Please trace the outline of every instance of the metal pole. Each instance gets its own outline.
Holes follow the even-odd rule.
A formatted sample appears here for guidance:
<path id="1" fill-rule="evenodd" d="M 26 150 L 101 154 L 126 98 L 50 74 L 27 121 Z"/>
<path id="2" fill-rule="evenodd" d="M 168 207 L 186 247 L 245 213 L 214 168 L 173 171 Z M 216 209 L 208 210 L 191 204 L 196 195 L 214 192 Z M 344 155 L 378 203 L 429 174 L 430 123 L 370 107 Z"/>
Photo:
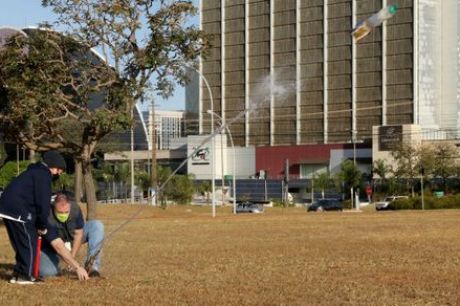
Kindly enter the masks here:
<path id="1" fill-rule="evenodd" d="M 353 164 L 354 168 L 353 171 L 357 170 L 356 169 L 356 130 L 354 129 L 352 129 L 352 135 L 353 153 Z M 359 204 L 359 195 L 355 195 L 355 189 L 353 185 L 352 188 L 352 208 L 354 202 L 355 209 L 358 210 L 360 209 Z"/>
<path id="2" fill-rule="evenodd" d="M 224 205 L 224 188 L 225 184 L 224 177 L 224 157 L 223 148 L 224 150 L 223 143 L 223 131 L 221 131 L 220 140 L 221 138 L 221 183 L 222 193 L 221 198 L 222 204 L 221 202 L 222 208 Z"/>
<path id="3" fill-rule="evenodd" d="M 236 175 L 236 151 L 234 145 L 233 138 L 229 127 L 228 124 L 225 128 L 227 131 L 229 135 L 233 153 L 233 159 L 232 157 L 233 164 L 232 168 L 233 168 L 232 172 L 233 172 L 232 186 L 233 192 L 233 213 L 236 214 L 236 183 L 235 179 Z M 221 120 L 221 126 L 223 125 L 223 121 L 221 116 L 216 113 L 212 114 L 216 116 Z M 210 110 L 208 110 L 208 114 L 209 113 L 213 112 Z M 223 144 L 222 146 L 222 151 L 223 149 Z"/>
<path id="4" fill-rule="evenodd" d="M 132 119 L 131 128 L 131 150 L 130 158 L 131 178 L 131 204 L 134 204 L 134 106 L 131 110 L 131 121 Z"/>
<path id="5" fill-rule="evenodd" d="M 231 143 L 232 147 L 233 155 L 232 159 L 233 165 L 233 176 L 232 180 L 233 198 L 233 214 L 236 214 L 236 157 L 236 153 L 232 136 L 231 132 L 228 126 L 227 125 L 227 130 L 230 136 Z"/>
<path id="6" fill-rule="evenodd" d="M 215 166 L 214 168 L 215 160 L 215 143 L 213 138 L 211 138 L 212 159 L 210 163 L 211 168 L 212 186 L 212 217 L 216 217 L 216 211 L 215 184 Z M 182 63 L 182 65 L 186 67 L 195 71 L 201 77 L 205 84 L 207 88 L 209 97 L 210 97 L 210 111 L 212 112 L 211 117 L 211 136 L 214 132 L 214 115 L 213 98 L 211 88 L 207 80 L 204 76 L 200 71 L 201 70 L 194 68 L 196 67 L 191 66 L 186 63 Z"/>

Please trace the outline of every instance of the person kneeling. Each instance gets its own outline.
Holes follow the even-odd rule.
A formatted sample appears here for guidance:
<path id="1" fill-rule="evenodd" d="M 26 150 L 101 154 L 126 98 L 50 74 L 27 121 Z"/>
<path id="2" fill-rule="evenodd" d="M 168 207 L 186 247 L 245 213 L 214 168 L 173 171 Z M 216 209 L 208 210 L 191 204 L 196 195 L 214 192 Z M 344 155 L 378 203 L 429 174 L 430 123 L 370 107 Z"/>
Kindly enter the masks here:
<path id="1" fill-rule="evenodd" d="M 89 277 L 100 277 L 99 269 L 101 262 L 99 249 L 102 245 L 104 237 L 104 228 L 102 222 L 95 220 L 91 220 L 85 223 L 83 217 L 82 212 L 79 206 L 68 198 L 65 194 L 59 192 L 56 196 L 52 204 L 52 208 L 48 219 L 48 223 L 50 228 L 50 232 L 53 232 L 57 239 L 61 240 L 66 249 L 70 251 L 72 257 L 74 260 L 82 244 L 88 243 L 87 261 L 91 258 L 97 255 L 93 264 L 89 272 Z M 41 277 L 55 276 L 60 274 L 59 265 L 59 252 L 57 252 L 51 242 L 51 245 L 44 244 L 41 254 L 40 266 L 39 273 Z M 72 270 L 72 266 L 69 266 L 69 270 Z"/>

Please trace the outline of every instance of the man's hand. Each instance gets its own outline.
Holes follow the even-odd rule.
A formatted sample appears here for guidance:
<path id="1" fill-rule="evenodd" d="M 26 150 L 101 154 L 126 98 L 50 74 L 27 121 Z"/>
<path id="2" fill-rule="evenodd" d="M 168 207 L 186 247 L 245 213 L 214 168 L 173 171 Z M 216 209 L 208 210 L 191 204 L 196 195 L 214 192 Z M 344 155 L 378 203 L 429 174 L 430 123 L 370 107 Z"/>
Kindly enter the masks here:
<path id="1" fill-rule="evenodd" d="M 82 267 L 80 266 L 78 266 L 75 271 L 77 275 L 79 280 L 88 280 L 89 278 L 87 271 Z"/>
<path id="2" fill-rule="evenodd" d="M 42 236 L 46 235 L 47 231 L 46 227 L 45 229 L 37 229 L 37 231 L 38 235 Z"/>

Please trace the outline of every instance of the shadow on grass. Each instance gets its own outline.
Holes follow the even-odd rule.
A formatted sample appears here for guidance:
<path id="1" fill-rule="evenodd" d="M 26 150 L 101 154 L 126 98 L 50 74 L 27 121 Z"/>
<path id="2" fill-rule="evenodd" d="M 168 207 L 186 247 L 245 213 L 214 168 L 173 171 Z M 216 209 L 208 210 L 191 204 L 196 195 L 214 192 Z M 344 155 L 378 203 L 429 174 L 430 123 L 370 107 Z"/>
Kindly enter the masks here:
<path id="1" fill-rule="evenodd" d="M 9 280 L 10 277 L 11 279 L 11 274 L 13 270 L 14 265 L 10 263 L 0 263 L 0 280 Z"/>

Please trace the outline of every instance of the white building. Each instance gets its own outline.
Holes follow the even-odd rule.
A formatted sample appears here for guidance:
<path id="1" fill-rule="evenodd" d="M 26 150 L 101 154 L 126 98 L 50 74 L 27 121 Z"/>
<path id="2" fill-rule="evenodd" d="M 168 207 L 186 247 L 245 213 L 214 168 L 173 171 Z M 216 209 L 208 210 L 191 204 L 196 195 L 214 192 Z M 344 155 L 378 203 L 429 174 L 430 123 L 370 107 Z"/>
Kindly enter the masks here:
<path id="1" fill-rule="evenodd" d="M 418 101 L 418 109 L 414 124 L 420 124 L 424 139 L 439 139 L 460 138 L 457 131 L 460 126 L 460 25 L 459 17 L 460 13 L 460 0 L 441 1 L 437 0 L 420 0 L 415 2 L 414 11 L 415 40 L 415 59 L 416 74 L 415 101 Z"/>

